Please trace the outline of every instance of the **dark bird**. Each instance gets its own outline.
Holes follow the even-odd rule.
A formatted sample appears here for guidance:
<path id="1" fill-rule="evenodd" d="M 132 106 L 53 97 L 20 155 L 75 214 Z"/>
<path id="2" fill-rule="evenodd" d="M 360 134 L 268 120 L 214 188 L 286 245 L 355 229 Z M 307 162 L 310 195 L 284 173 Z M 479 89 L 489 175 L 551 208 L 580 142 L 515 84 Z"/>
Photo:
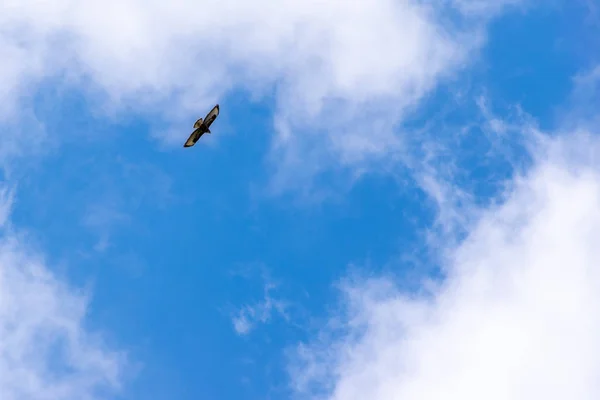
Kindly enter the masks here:
<path id="1" fill-rule="evenodd" d="M 185 141 L 184 147 L 190 147 L 195 145 L 195 144 L 204 133 L 211 133 L 209 128 L 219 114 L 219 106 L 217 103 L 213 108 L 206 116 L 204 119 L 200 118 L 196 121 L 193 127 L 194 131 L 190 135 L 186 142 Z"/>

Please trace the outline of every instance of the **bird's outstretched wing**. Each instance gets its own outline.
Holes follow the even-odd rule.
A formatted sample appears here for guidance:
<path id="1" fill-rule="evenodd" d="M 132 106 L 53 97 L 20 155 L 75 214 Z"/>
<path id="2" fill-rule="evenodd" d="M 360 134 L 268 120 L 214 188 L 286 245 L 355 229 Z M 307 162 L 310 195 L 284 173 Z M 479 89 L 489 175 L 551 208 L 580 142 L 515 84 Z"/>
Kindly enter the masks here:
<path id="1" fill-rule="evenodd" d="M 195 145 L 195 144 L 204 133 L 201 129 L 195 129 L 190 135 L 186 142 L 185 141 L 184 147 L 191 147 Z"/>
<path id="2" fill-rule="evenodd" d="M 219 106 L 218 104 L 213 107 L 213 108 L 206 116 L 204 120 L 205 125 L 208 127 L 212 124 L 219 114 Z"/>

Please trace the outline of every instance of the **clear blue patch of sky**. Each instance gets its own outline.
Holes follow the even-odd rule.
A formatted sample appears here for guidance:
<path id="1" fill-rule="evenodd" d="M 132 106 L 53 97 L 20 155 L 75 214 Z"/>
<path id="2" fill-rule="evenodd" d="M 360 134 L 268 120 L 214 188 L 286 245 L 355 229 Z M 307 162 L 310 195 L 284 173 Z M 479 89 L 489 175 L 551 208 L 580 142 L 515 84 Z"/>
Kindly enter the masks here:
<path id="1" fill-rule="evenodd" d="M 485 48 L 479 72 L 490 97 L 497 100 L 500 106 L 520 104 L 526 112 L 531 114 L 539 121 L 541 129 L 551 129 L 555 127 L 555 108 L 565 102 L 572 89 L 572 77 L 591 66 L 597 59 L 593 43 L 598 43 L 597 34 L 598 30 L 588 18 L 588 10 L 582 6 L 582 1 L 572 1 L 532 8 L 524 13 L 511 13 L 499 19 L 491 24 L 489 34 L 490 40 Z"/>

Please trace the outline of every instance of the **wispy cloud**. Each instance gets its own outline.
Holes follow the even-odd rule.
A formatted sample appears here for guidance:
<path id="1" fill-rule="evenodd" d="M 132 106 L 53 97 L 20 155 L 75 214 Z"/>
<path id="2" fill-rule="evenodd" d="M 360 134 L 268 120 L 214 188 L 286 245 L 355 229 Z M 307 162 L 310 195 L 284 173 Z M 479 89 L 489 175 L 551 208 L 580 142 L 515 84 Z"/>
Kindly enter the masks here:
<path id="1" fill-rule="evenodd" d="M 313 342 L 299 346 L 290 365 L 296 392 L 311 398 L 344 399 L 420 399 L 457 398 L 465 399 L 596 398 L 600 393 L 596 377 L 600 369 L 600 350 L 596 338 L 600 332 L 600 253 L 596 242 L 600 232 L 600 168 L 597 160 L 600 155 L 600 140 L 592 133 L 580 132 L 552 138 L 537 134 L 532 155 L 535 164 L 523 174 L 517 173 L 497 204 L 488 205 L 469 228 L 465 241 L 438 250 L 449 254 L 444 260 L 445 278 L 423 294 L 410 293 L 399 290 L 394 281 L 383 277 L 344 282 L 342 293 L 343 315 L 333 315 L 328 325 Z"/>
<path id="2" fill-rule="evenodd" d="M 5 185 L 0 184 L 0 232 L 8 222 L 14 199 L 14 190 Z"/>
<path id="3" fill-rule="evenodd" d="M 0 391 L 2 399 L 17 400 L 28 398 L 53 400 L 74 399 L 102 399 L 107 394 L 120 389 L 125 370 L 125 354 L 110 348 L 97 333 L 90 331 L 86 324 L 86 316 L 89 299 L 84 293 L 71 287 L 56 277 L 46 265 L 42 256 L 26 245 L 26 236 L 6 228 L 0 236 Z M 0 209 L 9 210 L 8 203 L 2 202 Z"/>
<path id="4" fill-rule="evenodd" d="M 580 3 L 584 6 L 588 13 L 588 18 L 591 23 L 596 26 L 600 26 L 600 10 L 597 4 L 592 0 L 580 0 Z"/>
<path id="5" fill-rule="evenodd" d="M 287 318 L 286 307 L 287 307 L 286 302 L 274 298 L 271 293 L 275 286 L 273 285 L 266 284 L 264 291 L 264 295 L 263 299 L 253 304 L 243 306 L 233 319 L 233 325 L 236 332 L 241 335 L 245 335 L 251 332 L 257 324 L 269 322 L 273 315 L 275 313 Z"/>
<path id="6" fill-rule="evenodd" d="M 561 112 L 559 116 L 561 124 L 564 130 L 571 130 L 584 129 L 595 126 L 600 126 L 600 118 L 597 112 L 600 101 L 600 63 L 577 73 L 572 79 L 573 87 L 571 92 L 566 102 L 562 106 Z"/>
<path id="7" fill-rule="evenodd" d="M 134 221 L 135 212 L 139 209 L 141 205 L 146 205 L 159 210 L 174 202 L 175 198 L 171 189 L 171 178 L 163 170 L 149 163 L 133 163 L 120 158 L 116 160 L 108 160 L 94 171 L 87 170 L 85 174 L 95 182 L 85 192 L 86 201 L 89 203 L 83 212 L 82 225 L 97 236 L 97 241 L 94 247 L 96 251 L 104 251 L 111 246 L 111 236 L 120 229 L 126 229 L 135 226 L 139 228 Z"/>
<path id="8" fill-rule="evenodd" d="M 430 248 L 434 259 L 444 255 L 439 248 L 449 248 L 461 242 L 489 205 L 498 201 L 496 195 L 501 196 L 513 175 L 525 170 L 531 163 L 530 150 L 536 146 L 541 137 L 536 121 L 518 106 L 509 107 L 496 113 L 493 102 L 483 94 L 469 100 L 464 100 L 429 118 L 426 126 L 412 132 L 412 136 L 419 136 L 401 162 L 408 167 L 417 189 L 425 193 L 427 201 L 422 204 L 424 212 L 432 211 L 432 222 L 423 232 L 426 247 Z M 468 120 L 451 122 L 455 114 L 466 110 L 470 113 Z M 404 179 L 405 171 L 397 168 L 390 170 L 391 174 L 399 177 L 399 182 Z"/>
<path id="9" fill-rule="evenodd" d="M 481 18 L 491 18 L 495 17 L 497 13 L 502 11 L 502 9 L 507 7 L 518 8 L 522 10 L 531 5 L 535 5 L 535 2 L 530 0 L 501 0 L 497 1 L 485 0 L 447 0 L 446 2 L 459 9 L 463 13 L 468 16 L 477 16 Z"/>
<path id="10" fill-rule="evenodd" d="M 109 248 L 111 244 L 111 232 L 115 229 L 124 224 L 131 223 L 131 219 L 128 214 L 120 211 L 120 205 L 112 203 L 106 199 L 102 199 L 105 201 L 100 201 L 91 205 L 88 209 L 83 219 L 83 225 L 98 235 L 98 239 L 94 247 L 95 251 L 103 252 Z"/>
<path id="11" fill-rule="evenodd" d="M 247 335 L 259 324 L 269 323 L 273 316 L 277 315 L 287 320 L 289 319 L 288 309 L 290 305 L 278 295 L 279 284 L 271 278 L 265 268 L 260 268 L 262 273 L 260 274 L 262 286 L 262 296 L 260 300 L 243 305 L 237 309 L 232 318 L 233 329 L 240 335 Z M 241 275 L 248 277 L 248 272 Z"/>

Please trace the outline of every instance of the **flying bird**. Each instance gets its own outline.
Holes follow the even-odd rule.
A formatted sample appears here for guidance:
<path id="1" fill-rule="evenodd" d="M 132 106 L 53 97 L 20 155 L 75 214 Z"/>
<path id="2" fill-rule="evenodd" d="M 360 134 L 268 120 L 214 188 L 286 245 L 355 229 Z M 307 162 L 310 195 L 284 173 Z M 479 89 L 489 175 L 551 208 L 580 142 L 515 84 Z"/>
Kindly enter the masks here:
<path id="1" fill-rule="evenodd" d="M 203 118 L 199 118 L 195 123 L 193 127 L 194 131 L 190 135 L 186 142 L 185 141 L 184 147 L 190 147 L 195 145 L 195 144 L 204 133 L 211 133 L 209 128 L 219 114 L 219 106 L 217 103 L 213 108 L 206 116 L 203 121 Z"/>

